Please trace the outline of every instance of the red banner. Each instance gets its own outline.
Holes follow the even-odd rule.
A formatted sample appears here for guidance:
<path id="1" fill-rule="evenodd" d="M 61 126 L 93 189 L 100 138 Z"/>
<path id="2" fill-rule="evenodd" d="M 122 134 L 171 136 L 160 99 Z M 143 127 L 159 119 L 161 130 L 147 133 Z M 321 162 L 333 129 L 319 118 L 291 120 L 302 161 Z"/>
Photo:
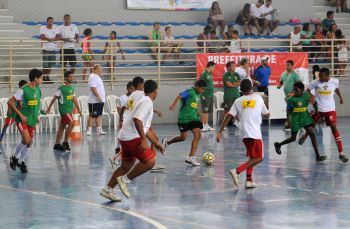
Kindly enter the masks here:
<path id="1" fill-rule="evenodd" d="M 226 70 L 226 63 L 232 61 L 236 64 L 237 68 L 239 65 L 239 63 L 242 58 L 247 58 L 249 63 L 250 69 L 250 75 L 253 76 L 256 68 L 261 65 L 261 59 L 266 56 L 269 57 L 269 62 L 268 64 L 271 68 L 270 85 L 277 85 L 282 74 L 285 70 L 285 64 L 287 60 L 294 60 L 294 68 L 298 73 L 306 84 L 309 78 L 308 73 L 308 54 L 305 52 L 295 52 L 293 53 L 221 53 L 205 53 L 196 55 L 196 64 L 197 80 L 206 68 L 206 64 L 210 61 L 213 61 L 217 64 L 214 70 L 213 75 L 214 85 L 217 87 L 223 87 L 222 77 Z"/>

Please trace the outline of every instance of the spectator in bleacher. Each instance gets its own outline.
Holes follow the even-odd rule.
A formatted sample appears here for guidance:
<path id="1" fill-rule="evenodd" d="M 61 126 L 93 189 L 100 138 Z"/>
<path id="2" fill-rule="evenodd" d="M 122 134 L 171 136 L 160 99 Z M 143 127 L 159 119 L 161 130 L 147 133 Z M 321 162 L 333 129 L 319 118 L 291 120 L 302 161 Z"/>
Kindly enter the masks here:
<path id="1" fill-rule="evenodd" d="M 327 18 L 323 19 L 322 22 L 322 31 L 325 36 L 326 36 L 327 32 L 330 30 L 332 25 L 335 24 L 336 24 L 334 20 L 334 12 L 332 11 L 328 11 L 327 14 Z"/>
<path id="2" fill-rule="evenodd" d="M 347 6 L 347 0 L 337 0 L 336 3 L 336 12 L 339 13 L 340 11 L 343 12 L 349 12 Z"/>
<path id="3" fill-rule="evenodd" d="M 90 28 L 86 28 L 83 33 L 85 37 L 84 37 L 81 45 L 82 49 L 82 58 L 84 62 L 83 63 L 82 78 L 85 82 L 86 77 L 86 73 L 89 68 L 90 74 L 92 73 L 93 62 L 94 56 L 93 58 L 92 43 L 91 44 L 92 36 L 92 31 Z"/>
<path id="4" fill-rule="evenodd" d="M 168 55 L 163 57 L 165 59 L 169 58 L 171 53 L 173 53 L 175 54 L 177 59 L 179 60 L 180 59 L 180 55 L 181 49 L 183 45 L 182 43 L 175 42 L 175 37 L 172 33 L 171 27 L 167 26 L 166 28 L 165 26 L 165 34 L 163 37 L 164 42 L 163 45 L 166 53 L 168 53 Z M 180 61 L 179 64 L 182 64 L 183 62 L 184 61 Z"/>
<path id="5" fill-rule="evenodd" d="M 205 41 L 210 39 L 210 31 L 212 30 L 212 26 L 211 25 L 207 25 L 206 27 L 205 25 L 203 32 L 198 35 L 197 40 L 199 40 L 199 42 L 197 42 L 197 52 L 199 52 L 203 53 L 207 52 L 208 46 L 208 42 L 205 42 Z"/>
<path id="6" fill-rule="evenodd" d="M 227 32 L 224 33 L 224 40 L 231 40 L 233 35 L 234 30 L 234 26 L 232 25 L 228 25 L 227 28 L 228 29 Z M 227 42 L 227 45 L 231 44 L 229 43 L 231 42 Z"/>
<path id="7" fill-rule="evenodd" d="M 302 30 L 300 34 L 301 35 L 301 39 L 306 39 L 302 41 L 303 49 L 304 52 L 308 52 L 312 50 L 311 45 L 311 43 L 310 39 L 312 39 L 313 34 L 312 29 L 310 23 L 304 23 L 303 26 Z"/>
<path id="8" fill-rule="evenodd" d="M 64 15 L 64 24 L 59 27 L 60 37 L 60 38 L 63 42 L 63 45 L 61 53 L 61 60 L 63 60 L 64 64 L 64 68 L 66 68 L 67 63 L 69 63 L 71 67 L 71 71 L 72 71 L 74 75 L 77 59 L 75 53 L 75 43 L 79 43 L 79 34 L 78 27 L 75 25 L 71 23 L 71 18 L 69 14 L 65 14 L 67 15 Z M 66 69 L 63 70 L 66 71 Z"/>
<path id="9" fill-rule="evenodd" d="M 210 33 L 210 41 L 208 43 L 209 48 L 208 51 L 210 53 L 220 53 L 225 52 L 225 42 L 219 40 L 219 37 L 217 35 L 215 30 L 212 30 Z"/>
<path id="10" fill-rule="evenodd" d="M 347 65 L 348 59 L 348 51 L 350 51 L 349 45 L 345 39 L 345 36 L 342 35 L 342 36 L 338 38 L 341 39 L 338 43 L 337 45 L 338 55 L 337 53 L 339 66 L 339 71 L 338 73 L 340 77 L 344 77 L 345 75 L 345 70 Z"/>
<path id="11" fill-rule="evenodd" d="M 291 43 L 292 49 L 292 51 L 297 52 L 302 50 L 301 41 L 300 42 L 301 36 L 300 26 L 295 26 L 293 32 L 292 31 L 289 35 L 289 38 Z"/>
<path id="12" fill-rule="evenodd" d="M 269 57 L 266 56 L 261 59 L 261 64 L 254 72 L 254 79 L 258 81 L 260 84 L 261 85 L 257 86 L 257 91 L 260 92 L 264 92 L 265 95 L 268 95 L 268 91 L 269 81 L 271 73 L 271 69 L 270 66 L 268 66 Z"/>
<path id="13" fill-rule="evenodd" d="M 222 36 L 223 36 L 225 28 L 225 23 L 223 14 L 218 2 L 216 1 L 214 1 L 211 8 L 209 8 L 209 12 L 208 23 L 212 25 L 213 26 L 213 30 L 216 30 L 217 26 L 220 25 L 220 31 Z"/>
<path id="14" fill-rule="evenodd" d="M 51 68 L 55 66 L 56 64 L 56 52 L 58 48 L 57 45 L 56 41 L 60 40 L 60 36 L 59 31 L 57 27 L 53 25 L 54 21 L 53 17 L 48 17 L 47 20 L 47 25 L 40 28 L 40 39 L 44 41 L 46 41 L 41 44 L 43 60 L 43 80 L 46 81 L 50 81 L 49 76 L 51 72 Z"/>
<path id="15" fill-rule="evenodd" d="M 265 18 L 267 27 L 270 31 L 268 34 L 273 36 L 275 35 L 274 32 L 277 28 L 278 27 L 280 22 L 279 20 L 274 18 L 275 12 L 277 12 L 277 10 L 272 7 L 272 0 L 266 0 L 265 6 L 264 4 L 262 7 L 262 16 Z"/>
<path id="16" fill-rule="evenodd" d="M 250 11 L 251 25 L 253 25 L 256 29 L 257 30 L 259 35 L 263 35 L 263 32 L 267 26 L 267 25 L 266 21 L 264 17 L 262 17 L 262 7 L 264 4 L 264 0 L 258 0 L 257 3 L 253 4 L 251 4 Z"/>
<path id="17" fill-rule="evenodd" d="M 104 54 L 102 58 L 103 61 L 106 61 L 108 68 L 109 74 L 113 70 L 116 62 L 116 55 L 117 53 L 121 53 L 122 55 L 122 60 L 125 60 L 124 52 L 123 51 L 120 42 L 116 42 L 117 36 L 117 35 L 116 31 L 111 31 L 110 34 L 109 41 L 106 42 L 105 45 L 103 53 Z"/>
<path id="18" fill-rule="evenodd" d="M 243 26 L 244 35 L 247 36 L 252 35 L 252 32 L 250 24 L 251 19 L 250 10 L 251 6 L 248 2 L 247 4 L 245 4 L 243 8 L 240 12 L 236 19 L 236 23 L 242 26 Z"/>
<path id="19" fill-rule="evenodd" d="M 320 57 L 324 56 L 322 52 L 325 51 L 324 46 L 325 46 L 325 42 L 323 41 L 321 41 L 325 38 L 322 32 L 322 29 L 321 24 L 316 24 L 315 27 L 315 31 L 313 34 L 313 39 L 317 39 L 317 41 L 312 41 L 313 49 L 315 53 L 314 56 L 316 58 L 316 62 Z"/>
<path id="20" fill-rule="evenodd" d="M 238 35 L 238 31 L 237 30 L 233 30 L 233 34 L 232 35 L 230 44 L 228 48 L 230 53 L 241 53 L 243 49 L 242 47 L 242 43 Z"/>
<path id="21" fill-rule="evenodd" d="M 148 33 L 149 44 L 151 51 L 152 55 L 151 56 L 156 62 L 157 64 L 158 58 L 158 52 L 166 52 L 167 54 L 167 50 L 161 48 L 163 45 L 161 41 L 163 36 L 160 30 L 160 22 L 155 22 L 153 26 L 153 30 L 149 32 Z M 158 49 L 160 46 L 160 50 L 158 50 Z M 167 55 L 163 56 L 166 57 L 166 56 Z"/>

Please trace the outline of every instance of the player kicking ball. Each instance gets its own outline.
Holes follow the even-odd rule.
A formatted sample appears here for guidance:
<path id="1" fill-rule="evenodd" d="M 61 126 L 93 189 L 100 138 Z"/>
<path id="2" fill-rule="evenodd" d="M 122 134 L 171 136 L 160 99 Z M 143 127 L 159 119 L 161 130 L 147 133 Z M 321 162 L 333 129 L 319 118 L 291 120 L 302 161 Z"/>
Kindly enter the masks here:
<path id="1" fill-rule="evenodd" d="M 180 100 L 181 102 L 181 107 L 178 114 L 178 126 L 180 131 L 180 135 L 173 138 L 169 140 L 163 138 L 162 143 L 165 150 L 171 144 L 185 141 L 187 137 L 187 132 L 190 131 L 192 132 L 194 136 L 191 147 L 191 150 L 188 157 L 185 162 L 190 164 L 194 166 L 200 166 L 200 164 L 197 160 L 195 156 L 196 151 L 201 137 L 201 130 L 203 126 L 202 122 L 200 121 L 200 117 L 197 111 L 199 100 L 200 102 L 200 96 L 204 91 L 206 87 L 206 82 L 202 80 L 196 81 L 195 87 L 187 90 L 179 94 L 169 108 L 172 112 L 176 107 Z"/>
<path id="2" fill-rule="evenodd" d="M 72 131 L 74 126 L 73 123 L 73 111 L 75 105 L 81 117 L 82 115 L 80 110 L 79 105 L 75 96 L 75 89 L 71 84 L 74 79 L 74 75 L 72 71 L 67 71 L 64 75 L 65 83 L 59 87 L 48 108 L 47 107 L 46 115 L 50 113 L 50 111 L 54 103 L 58 100 L 59 101 L 58 105 L 59 111 L 61 118 L 61 122 L 56 137 L 56 141 L 53 150 L 61 151 L 65 152 L 66 151 L 71 151 L 68 141 L 70 134 Z M 64 141 L 61 146 L 61 140 L 63 136 L 64 132 L 65 132 Z"/>
<path id="3" fill-rule="evenodd" d="M 150 170 L 155 164 L 155 160 L 156 152 L 152 151 L 147 140 L 148 138 L 158 151 L 160 151 L 163 155 L 164 151 L 162 146 L 154 136 L 155 135 L 149 135 L 148 131 L 152 121 L 153 113 L 153 102 L 156 98 L 158 94 L 157 83 L 152 80 L 145 81 L 144 88 L 145 96 L 136 104 L 133 110 L 129 113 L 128 117 L 124 122 L 118 137 L 121 145 L 121 166 L 115 171 L 106 187 L 101 190 L 100 195 L 112 201 L 118 202 L 122 199 L 114 194 L 113 190 L 117 184 L 122 192 L 126 197 L 130 198 L 131 196 L 128 190 L 128 185 L 130 181 Z M 134 164 L 137 158 L 139 161 L 135 166 Z"/>
<path id="4" fill-rule="evenodd" d="M 245 188 L 255 188 L 259 186 L 253 181 L 253 168 L 255 166 L 263 161 L 263 145 L 261 129 L 262 116 L 268 118 L 270 114 L 265 105 L 261 96 L 253 93 L 253 87 L 251 81 L 248 79 L 244 79 L 241 83 L 240 87 L 243 94 L 243 96 L 237 99 L 232 106 L 230 110 L 226 115 L 221 126 L 220 130 L 217 134 L 217 142 L 220 143 L 224 129 L 232 118 L 239 116 L 241 125 L 240 129 L 240 133 L 247 151 L 247 157 L 249 157 L 248 161 L 238 166 L 238 167 L 229 171 L 233 179 L 234 187 L 238 188 L 240 184 L 239 175 L 246 170 L 246 177 Z"/>
<path id="5" fill-rule="evenodd" d="M 290 94 L 287 100 L 289 107 L 291 107 L 291 117 L 290 121 L 292 134 L 291 137 L 281 142 L 275 142 L 274 145 L 277 154 L 281 155 L 281 146 L 288 144 L 295 141 L 299 130 L 304 129 L 310 137 L 312 142 L 316 157 L 316 161 L 319 162 L 323 161 L 327 159 L 326 155 L 320 157 L 317 141 L 314 132 L 313 128 L 314 122 L 308 110 L 309 103 L 314 103 L 314 101 L 309 101 L 312 99 L 308 93 L 305 93 L 305 88 L 304 84 L 300 81 L 299 81 L 294 84 L 294 94 Z"/>
<path id="6" fill-rule="evenodd" d="M 20 168 L 22 173 L 28 173 L 28 169 L 25 161 L 26 161 L 31 146 L 33 142 L 33 137 L 35 133 L 36 126 L 38 122 L 38 117 L 40 110 L 41 91 L 39 86 L 43 80 L 41 71 L 36 69 L 32 69 L 29 74 L 29 78 L 30 82 L 17 91 L 10 99 L 8 102 L 8 106 L 16 113 L 15 121 L 21 135 L 21 142 L 17 146 L 15 150 L 15 154 L 10 158 L 10 165 L 11 169 L 16 170 L 16 167 Z M 17 104 L 21 102 L 22 104 L 21 108 L 17 108 Z"/>
<path id="7" fill-rule="evenodd" d="M 319 78 L 313 81 L 309 85 L 308 91 L 311 95 L 310 91 L 315 90 L 315 94 L 317 109 L 313 117 L 315 125 L 320 118 L 324 118 L 327 126 L 330 126 L 336 143 L 339 155 L 339 159 L 343 162 L 348 162 L 348 158 L 343 152 L 343 144 L 341 136 L 337 128 L 336 106 L 335 105 L 334 94 L 336 93 L 340 100 L 340 104 L 343 104 L 343 99 L 339 89 L 339 80 L 330 77 L 330 70 L 327 68 L 322 68 L 319 74 Z M 308 136 L 308 132 L 302 137 L 300 138 L 299 143 L 301 145 L 303 144 Z"/>

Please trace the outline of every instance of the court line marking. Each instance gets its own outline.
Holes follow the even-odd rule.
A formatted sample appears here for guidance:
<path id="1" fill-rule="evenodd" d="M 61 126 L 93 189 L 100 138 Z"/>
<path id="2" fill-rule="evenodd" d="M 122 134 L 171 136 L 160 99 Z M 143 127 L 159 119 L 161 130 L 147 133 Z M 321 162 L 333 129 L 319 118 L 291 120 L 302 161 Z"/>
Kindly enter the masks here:
<path id="1" fill-rule="evenodd" d="M 128 211 L 98 204 L 91 202 L 79 200 L 72 199 L 53 195 L 42 192 L 38 192 L 29 190 L 15 188 L 7 186 L 1 185 L 0 184 L 0 188 L 4 189 L 13 190 L 30 193 L 34 195 L 38 195 L 50 198 L 58 199 L 67 201 L 95 207 L 97 207 L 111 210 L 116 211 L 130 215 L 140 219 L 154 226 L 155 228 L 160 229 L 167 229 L 167 227 L 156 221 L 152 219 L 132 211 Z"/>

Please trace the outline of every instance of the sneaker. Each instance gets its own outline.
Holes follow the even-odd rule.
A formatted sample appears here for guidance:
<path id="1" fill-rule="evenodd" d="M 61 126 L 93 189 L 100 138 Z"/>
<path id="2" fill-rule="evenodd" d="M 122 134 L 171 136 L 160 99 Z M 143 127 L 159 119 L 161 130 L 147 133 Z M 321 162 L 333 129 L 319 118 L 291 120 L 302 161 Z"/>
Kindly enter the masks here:
<path id="1" fill-rule="evenodd" d="M 341 154 L 340 156 L 339 154 L 339 159 L 343 162 L 345 163 L 349 161 L 347 160 L 349 160 L 345 154 Z"/>
<path id="2" fill-rule="evenodd" d="M 97 134 L 100 135 L 106 135 L 106 132 L 105 132 L 101 129 L 97 131 Z"/>
<path id="3" fill-rule="evenodd" d="M 131 196 L 128 190 L 128 183 L 125 182 L 122 177 L 118 177 L 117 179 L 117 183 L 118 183 L 120 189 L 124 195 L 128 198 L 132 197 Z"/>
<path id="4" fill-rule="evenodd" d="M 320 156 L 316 158 L 316 162 L 321 162 L 327 159 L 327 157 L 325 154 L 324 156 Z"/>
<path id="5" fill-rule="evenodd" d="M 62 146 L 65 150 L 70 152 L 71 150 L 70 146 L 68 142 L 64 142 L 63 141 Z"/>
<path id="6" fill-rule="evenodd" d="M 154 167 L 150 170 L 153 171 L 160 171 L 165 169 L 167 167 L 161 164 L 157 164 L 159 163 L 155 164 Z"/>
<path id="7" fill-rule="evenodd" d="M 20 169 L 22 173 L 28 173 L 28 170 L 26 165 L 24 161 L 22 161 L 22 163 L 18 166 Z"/>
<path id="8" fill-rule="evenodd" d="M 19 165 L 18 160 L 15 156 L 11 156 L 10 159 L 10 166 L 12 170 L 16 170 L 16 167 Z"/>
<path id="9" fill-rule="evenodd" d="M 112 192 L 114 191 L 109 191 L 108 189 L 104 188 L 100 191 L 100 195 L 114 202 L 120 202 L 122 201 L 120 197 L 119 197 L 114 193 Z"/>
<path id="10" fill-rule="evenodd" d="M 277 154 L 281 155 L 282 151 L 281 153 L 281 147 L 278 142 L 275 142 L 274 144 L 275 150 Z"/>
<path id="11" fill-rule="evenodd" d="M 208 127 L 208 131 L 216 131 L 216 129 L 212 127 L 208 126 L 207 129 Z"/>
<path id="12" fill-rule="evenodd" d="M 236 120 L 234 123 L 234 124 L 238 129 L 240 126 L 240 122 Z"/>
<path id="13" fill-rule="evenodd" d="M 245 184 L 245 188 L 248 189 L 252 188 L 256 188 L 259 186 L 257 184 L 252 181 L 246 181 Z"/>
<path id="14" fill-rule="evenodd" d="M 165 154 L 168 147 L 168 139 L 162 139 L 162 141 L 161 141 L 164 151 Z"/>
<path id="15" fill-rule="evenodd" d="M 230 173 L 233 180 L 234 186 L 234 187 L 238 188 L 239 186 L 239 182 L 240 184 L 239 179 L 239 175 L 237 173 L 236 169 L 231 169 L 233 170 L 229 170 Z"/>
<path id="16" fill-rule="evenodd" d="M 87 136 L 91 136 L 92 134 L 92 130 L 87 130 L 86 134 Z"/>
<path id="17" fill-rule="evenodd" d="M 187 163 L 192 165 L 193 166 L 200 166 L 200 165 L 199 161 L 198 163 L 196 157 L 192 156 L 190 157 L 189 157 L 184 161 Z"/>
<path id="18" fill-rule="evenodd" d="M 206 126 L 204 126 L 201 130 L 201 132 L 208 132 L 209 130 L 210 129 Z"/>
<path id="19" fill-rule="evenodd" d="M 53 148 L 54 151 L 60 151 L 65 152 L 65 147 L 64 147 L 60 144 L 55 144 Z"/>

